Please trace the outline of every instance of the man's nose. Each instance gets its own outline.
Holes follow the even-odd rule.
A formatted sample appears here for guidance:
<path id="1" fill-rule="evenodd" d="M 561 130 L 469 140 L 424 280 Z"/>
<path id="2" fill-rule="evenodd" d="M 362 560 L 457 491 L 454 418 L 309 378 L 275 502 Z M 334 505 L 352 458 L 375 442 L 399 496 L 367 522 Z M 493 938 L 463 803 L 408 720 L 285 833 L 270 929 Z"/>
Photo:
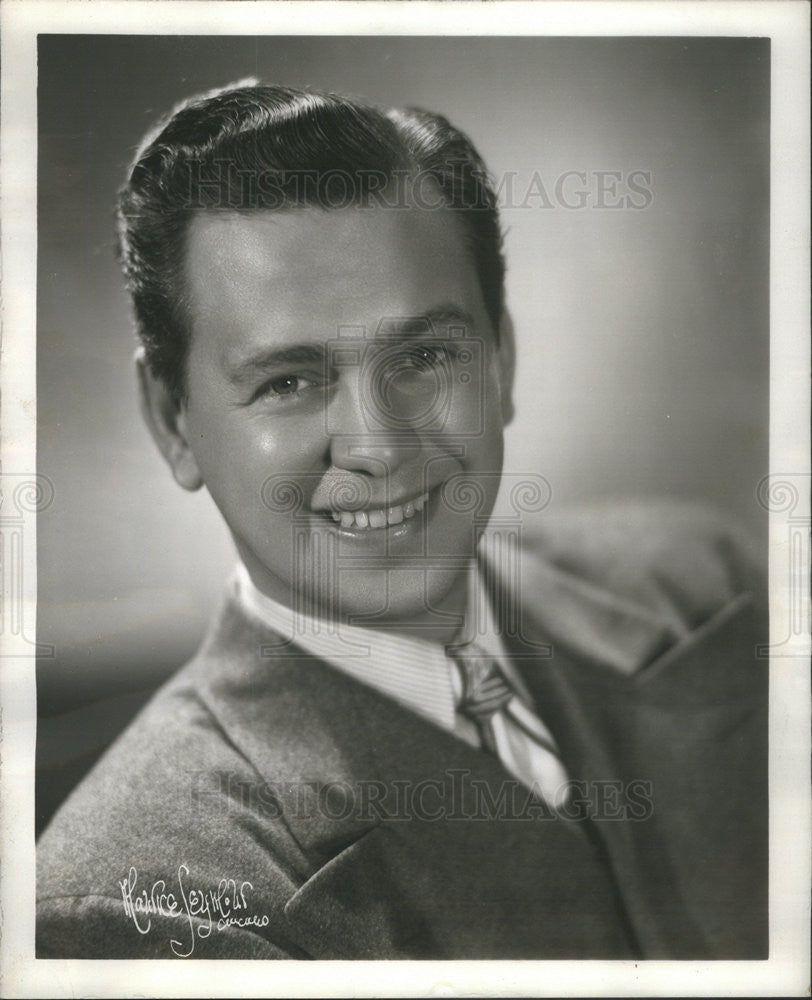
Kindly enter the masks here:
<path id="1" fill-rule="evenodd" d="M 421 447 L 419 436 L 407 420 L 381 406 L 374 392 L 362 378 L 346 378 L 331 402 L 328 413 L 330 445 L 330 456 L 332 465 L 342 470 L 366 473 L 376 477 L 387 477 L 403 464 L 414 460 Z"/>

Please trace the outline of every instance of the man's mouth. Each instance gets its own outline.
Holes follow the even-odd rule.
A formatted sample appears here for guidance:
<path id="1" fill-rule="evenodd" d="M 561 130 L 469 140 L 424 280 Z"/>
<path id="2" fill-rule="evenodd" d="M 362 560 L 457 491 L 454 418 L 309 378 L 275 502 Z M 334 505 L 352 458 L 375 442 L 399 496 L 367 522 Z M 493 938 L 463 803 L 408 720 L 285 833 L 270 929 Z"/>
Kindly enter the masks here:
<path id="1" fill-rule="evenodd" d="M 430 495 L 426 492 L 404 503 L 385 507 L 370 507 L 354 511 L 336 510 L 329 512 L 329 516 L 344 529 L 362 530 L 370 531 L 383 529 L 409 520 L 422 510 Z"/>

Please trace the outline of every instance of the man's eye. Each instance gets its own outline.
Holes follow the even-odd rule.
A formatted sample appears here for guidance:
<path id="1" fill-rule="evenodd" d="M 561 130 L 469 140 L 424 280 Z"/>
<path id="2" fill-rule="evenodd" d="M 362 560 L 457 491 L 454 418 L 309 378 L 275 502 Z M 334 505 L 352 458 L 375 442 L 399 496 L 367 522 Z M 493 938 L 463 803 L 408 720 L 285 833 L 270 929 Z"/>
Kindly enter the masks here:
<path id="1" fill-rule="evenodd" d="M 309 388 L 315 384 L 312 380 L 299 375 L 289 375 L 285 374 L 274 378 L 265 384 L 260 395 L 275 397 L 290 396 Z"/>
<path id="2" fill-rule="evenodd" d="M 407 356 L 409 362 L 416 371 L 427 371 L 438 367 L 446 361 L 446 352 L 442 347 L 431 345 L 417 345 L 409 349 Z"/>

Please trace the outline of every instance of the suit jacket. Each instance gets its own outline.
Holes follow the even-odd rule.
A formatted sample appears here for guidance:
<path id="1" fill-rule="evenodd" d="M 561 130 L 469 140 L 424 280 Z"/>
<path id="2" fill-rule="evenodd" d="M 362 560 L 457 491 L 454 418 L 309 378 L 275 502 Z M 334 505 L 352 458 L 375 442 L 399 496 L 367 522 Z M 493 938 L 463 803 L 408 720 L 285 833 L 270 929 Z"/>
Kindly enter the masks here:
<path id="1" fill-rule="evenodd" d="M 725 525 L 693 508 L 648 509 L 630 507 L 555 521 L 508 575 L 489 565 L 487 584 L 510 651 L 556 740 L 576 791 L 568 817 L 555 817 L 492 758 L 328 665 L 279 642 L 228 599 L 196 658 L 167 683 L 61 808 L 38 847 L 38 957 L 420 958 L 767 958 L 766 662 L 755 651 L 766 636 L 761 585 L 750 558 Z"/>

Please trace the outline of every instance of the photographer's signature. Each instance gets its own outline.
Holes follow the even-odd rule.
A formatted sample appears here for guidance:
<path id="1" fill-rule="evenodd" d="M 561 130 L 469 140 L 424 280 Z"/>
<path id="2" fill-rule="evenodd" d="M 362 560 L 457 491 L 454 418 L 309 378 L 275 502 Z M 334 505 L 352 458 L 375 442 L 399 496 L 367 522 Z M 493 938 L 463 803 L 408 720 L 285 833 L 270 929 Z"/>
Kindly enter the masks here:
<path id="1" fill-rule="evenodd" d="M 190 881 L 190 869 L 185 863 L 178 867 L 177 887 L 169 887 L 164 879 L 157 880 L 150 886 L 139 886 L 137 868 L 131 867 L 126 878 L 118 880 L 125 913 L 140 934 L 145 935 L 151 931 L 153 917 L 181 917 L 188 928 L 183 940 L 170 939 L 170 947 L 177 957 L 190 957 L 194 951 L 197 938 L 205 939 L 214 931 L 222 931 L 229 927 L 250 928 L 268 927 L 269 919 L 266 914 L 258 915 L 249 912 L 251 882 L 225 877 L 220 879 L 216 889 L 194 887 Z"/>

